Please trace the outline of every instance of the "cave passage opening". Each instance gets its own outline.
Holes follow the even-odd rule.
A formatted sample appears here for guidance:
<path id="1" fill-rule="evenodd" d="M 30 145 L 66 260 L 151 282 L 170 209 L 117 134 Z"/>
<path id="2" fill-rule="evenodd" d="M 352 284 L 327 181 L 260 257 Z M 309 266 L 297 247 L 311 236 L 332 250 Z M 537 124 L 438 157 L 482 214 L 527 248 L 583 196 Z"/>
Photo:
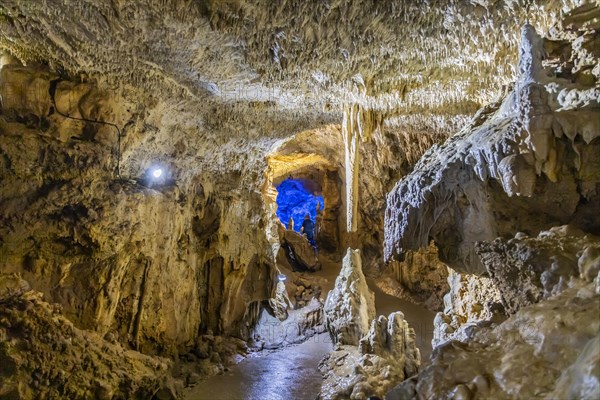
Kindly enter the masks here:
<path id="1" fill-rule="evenodd" d="M 318 206 L 322 212 L 326 206 L 318 184 L 312 180 L 303 178 L 298 179 L 294 179 L 290 177 L 282 181 L 276 188 L 278 194 L 276 198 L 277 207 L 277 216 L 287 229 L 289 228 L 290 217 L 293 221 L 293 230 L 300 232 L 305 215 L 309 214 L 312 221 L 316 224 L 317 208 Z"/>

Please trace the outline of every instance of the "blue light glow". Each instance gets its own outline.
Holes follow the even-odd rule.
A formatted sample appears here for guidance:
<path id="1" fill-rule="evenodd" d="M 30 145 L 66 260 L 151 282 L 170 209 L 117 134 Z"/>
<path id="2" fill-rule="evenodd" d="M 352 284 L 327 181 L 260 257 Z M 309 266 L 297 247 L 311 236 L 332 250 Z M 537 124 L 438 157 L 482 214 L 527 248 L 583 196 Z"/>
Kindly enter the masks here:
<path id="1" fill-rule="evenodd" d="M 276 200 L 278 206 L 277 215 L 282 223 L 288 228 L 288 223 L 291 216 L 294 221 L 294 230 L 299 232 L 306 213 L 309 213 L 313 222 L 316 220 L 316 209 L 317 203 L 321 203 L 321 210 L 324 210 L 324 198 L 321 196 L 315 196 L 311 191 L 307 190 L 306 181 L 292 179 L 288 178 L 281 183 L 276 187 L 278 194 Z"/>

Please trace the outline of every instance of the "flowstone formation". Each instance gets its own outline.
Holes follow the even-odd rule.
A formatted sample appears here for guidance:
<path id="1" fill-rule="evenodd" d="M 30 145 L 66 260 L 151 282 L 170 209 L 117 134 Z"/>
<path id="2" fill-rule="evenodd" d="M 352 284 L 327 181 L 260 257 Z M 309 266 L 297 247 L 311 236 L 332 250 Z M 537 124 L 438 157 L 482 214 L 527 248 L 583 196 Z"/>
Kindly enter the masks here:
<path id="1" fill-rule="evenodd" d="M 402 261 L 392 260 L 387 264 L 383 273 L 377 280 L 377 285 L 388 294 L 423 305 L 434 312 L 443 309 L 445 295 L 450 289 L 448 282 L 449 268 L 439 260 L 437 247 L 432 241 L 429 246 L 415 251 L 407 251 Z"/>
<path id="2" fill-rule="evenodd" d="M 523 28 L 520 48 L 519 75 L 515 88 L 504 100 L 479 111 L 469 126 L 441 146 L 433 146 L 415 166 L 414 172 L 400 181 L 388 195 L 387 202 L 384 250 L 386 260 L 405 251 L 426 247 L 432 238 L 439 250 L 440 259 L 459 271 L 483 273 L 485 269 L 475 253 L 474 242 L 484 240 L 489 241 L 521 231 L 533 234 L 556 225 L 569 223 L 589 232 L 597 232 L 600 226 L 597 218 L 592 217 L 600 203 L 600 192 L 597 188 L 600 178 L 600 171 L 596 156 L 600 150 L 600 117 L 597 63 L 600 55 L 572 46 L 567 54 L 558 52 L 569 50 L 561 41 L 541 39 L 530 24 Z M 571 43 L 586 42 L 585 49 L 594 49 L 593 29 L 582 29 L 575 32 L 556 33 L 560 39 L 570 38 Z M 556 53 L 546 54 L 554 48 Z"/>
<path id="3" fill-rule="evenodd" d="M 378 396 L 382 398 L 393 386 L 418 372 L 420 364 L 420 354 L 415 343 L 415 332 L 404 319 L 404 315 L 400 312 L 394 312 L 387 317 L 381 316 L 372 320 L 369 331 L 360 341 L 358 347 L 349 345 L 342 345 L 337 347 L 320 362 L 319 368 L 324 377 L 320 398 L 325 400 L 336 399 L 366 399 L 371 396 Z"/>
<path id="4" fill-rule="evenodd" d="M 435 318 L 434 350 L 429 364 L 417 375 L 390 391 L 386 399 L 433 398 L 575 398 L 594 399 L 600 395 L 600 356 L 598 342 L 600 338 L 598 272 L 600 170 L 598 166 L 600 120 L 599 59 L 595 27 L 590 22 L 598 12 L 598 7 L 583 6 L 567 14 L 562 24 L 549 33 L 553 38 L 541 38 L 528 24 L 523 28 L 520 49 L 519 76 L 512 91 L 501 101 L 478 112 L 469 126 L 442 145 L 431 148 L 415 167 L 414 171 L 400 182 L 389 195 L 386 216 L 385 257 L 401 257 L 405 251 L 424 248 L 433 240 L 443 261 L 451 267 L 448 279 L 450 290 L 444 298 L 445 308 Z"/>
<path id="5" fill-rule="evenodd" d="M 507 317 L 502 302 L 501 293 L 490 278 L 478 276 L 473 274 L 458 273 L 451 271 L 448 277 L 449 292 L 445 294 L 443 311 L 437 313 L 433 322 L 434 327 L 432 344 L 434 348 L 450 340 L 467 341 L 477 325 L 482 323 L 486 324 L 503 321 Z"/>

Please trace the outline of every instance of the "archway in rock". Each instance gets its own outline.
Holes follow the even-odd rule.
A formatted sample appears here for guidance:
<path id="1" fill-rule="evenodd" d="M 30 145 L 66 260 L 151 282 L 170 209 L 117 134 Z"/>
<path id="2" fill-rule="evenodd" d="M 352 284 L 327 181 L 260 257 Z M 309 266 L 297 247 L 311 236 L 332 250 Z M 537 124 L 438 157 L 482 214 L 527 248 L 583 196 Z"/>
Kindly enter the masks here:
<path id="1" fill-rule="evenodd" d="M 265 191 L 265 204 L 271 208 L 275 226 L 283 224 L 284 229 L 288 229 L 291 208 L 296 210 L 293 214 L 295 231 L 299 232 L 305 213 L 309 212 L 312 220 L 316 222 L 316 203 L 320 201 L 322 212 L 319 224 L 319 233 L 316 239 L 319 250 L 328 253 L 340 253 L 342 240 L 340 233 L 344 227 L 339 225 L 343 223 L 342 190 L 343 183 L 339 176 L 337 168 L 330 161 L 319 155 L 300 153 L 294 153 L 285 155 L 277 154 L 272 156 L 268 159 L 269 165 L 267 187 Z M 300 198 L 297 206 L 281 202 L 278 198 L 286 191 L 291 191 L 290 195 L 296 195 Z M 282 236 L 280 231 L 277 236 Z"/>

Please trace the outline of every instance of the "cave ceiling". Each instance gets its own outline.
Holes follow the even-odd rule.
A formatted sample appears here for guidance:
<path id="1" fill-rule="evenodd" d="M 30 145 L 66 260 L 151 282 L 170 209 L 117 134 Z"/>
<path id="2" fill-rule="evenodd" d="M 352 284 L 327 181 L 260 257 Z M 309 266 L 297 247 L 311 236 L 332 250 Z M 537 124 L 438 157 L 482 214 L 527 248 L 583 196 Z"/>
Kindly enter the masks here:
<path id="1" fill-rule="evenodd" d="M 0 5 L 0 48 L 28 64 L 41 63 L 70 77 L 103 82 L 109 87 L 128 86 L 135 88 L 144 96 L 180 103 L 182 108 L 190 101 L 219 105 L 233 104 L 269 117 L 265 110 L 304 116 L 312 124 L 341 122 L 341 109 L 345 104 L 357 103 L 381 113 L 389 125 L 435 132 L 453 132 L 474 112 L 500 95 L 515 78 L 515 67 L 521 26 L 528 21 L 540 32 L 551 32 L 560 14 L 579 5 L 582 1 L 455 0 L 393 1 L 365 0 L 175 0 L 1 0 Z"/>

